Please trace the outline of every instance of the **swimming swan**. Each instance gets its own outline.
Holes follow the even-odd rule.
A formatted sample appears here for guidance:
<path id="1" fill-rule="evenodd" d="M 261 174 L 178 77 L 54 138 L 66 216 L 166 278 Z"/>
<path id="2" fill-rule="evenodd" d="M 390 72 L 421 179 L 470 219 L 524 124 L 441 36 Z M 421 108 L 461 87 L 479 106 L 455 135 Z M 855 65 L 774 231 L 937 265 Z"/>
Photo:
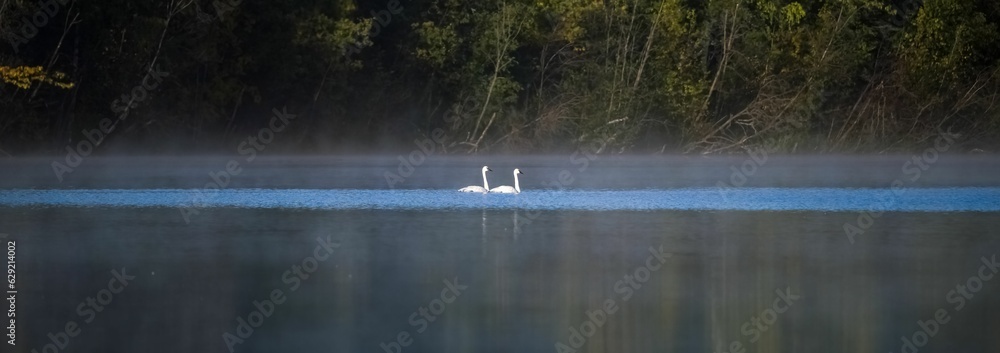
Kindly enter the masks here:
<path id="1" fill-rule="evenodd" d="M 474 192 L 485 193 L 489 191 L 488 180 L 487 182 L 486 173 L 488 171 L 493 171 L 487 166 L 483 166 L 482 171 L 484 186 L 468 186 L 458 190 L 461 192 Z"/>
<path id="2" fill-rule="evenodd" d="M 500 186 L 493 189 L 489 190 L 489 192 L 494 193 L 500 193 L 517 194 L 521 191 L 519 186 L 518 175 L 523 173 L 518 169 L 514 169 L 513 173 L 515 181 L 514 187 L 508 186 Z"/>

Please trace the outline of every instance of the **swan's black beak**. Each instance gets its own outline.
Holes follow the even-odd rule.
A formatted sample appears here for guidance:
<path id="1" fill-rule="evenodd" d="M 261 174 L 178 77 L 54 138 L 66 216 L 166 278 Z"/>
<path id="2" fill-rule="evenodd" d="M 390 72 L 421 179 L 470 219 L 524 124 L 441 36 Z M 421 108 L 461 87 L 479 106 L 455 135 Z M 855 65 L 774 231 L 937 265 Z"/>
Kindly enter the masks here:
<path id="1" fill-rule="evenodd" d="M 487 171 L 492 171 L 492 169 L 488 168 L 487 167 Z"/>
<path id="2" fill-rule="evenodd" d="M 520 171 L 518 171 L 519 174 L 523 175 L 526 174 Z"/>

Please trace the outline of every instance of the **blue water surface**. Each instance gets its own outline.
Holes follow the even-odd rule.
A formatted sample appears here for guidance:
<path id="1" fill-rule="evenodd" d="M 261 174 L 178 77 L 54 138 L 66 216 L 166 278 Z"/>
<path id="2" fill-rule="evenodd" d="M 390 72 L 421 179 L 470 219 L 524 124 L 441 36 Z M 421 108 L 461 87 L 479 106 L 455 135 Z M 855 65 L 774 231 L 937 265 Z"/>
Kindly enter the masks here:
<path id="1" fill-rule="evenodd" d="M 1000 212 L 1000 188 L 917 188 L 896 190 L 871 188 L 850 189 L 846 188 L 683 188 L 678 189 L 622 190 L 529 190 L 517 195 L 460 193 L 454 190 L 366 190 L 344 189 L 225 189 L 221 190 L 177 189 L 0 190 L 0 207 L 151 207 L 303 209 L 385 209 L 390 210 L 491 209 L 562 210 L 768 210 L 858 211 L 867 210 L 936 212 L 963 211 Z"/>

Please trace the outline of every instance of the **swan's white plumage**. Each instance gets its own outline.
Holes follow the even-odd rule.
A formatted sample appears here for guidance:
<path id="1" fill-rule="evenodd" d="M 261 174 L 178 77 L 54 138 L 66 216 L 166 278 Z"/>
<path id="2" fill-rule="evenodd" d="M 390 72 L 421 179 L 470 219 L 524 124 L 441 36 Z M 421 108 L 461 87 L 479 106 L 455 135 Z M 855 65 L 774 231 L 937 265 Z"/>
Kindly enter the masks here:
<path id="1" fill-rule="evenodd" d="M 513 194 L 517 194 L 521 192 L 519 185 L 518 175 L 523 173 L 518 169 L 514 169 L 513 173 L 514 177 L 514 187 L 503 185 L 505 186 L 500 186 L 489 190 L 490 193 L 500 193 Z"/>
<path id="2" fill-rule="evenodd" d="M 485 193 L 489 191 L 489 187 L 486 175 L 486 171 L 493 171 L 487 166 L 483 166 L 482 171 L 484 186 L 469 186 L 459 189 L 460 192 L 472 192 Z"/>
<path id="3" fill-rule="evenodd" d="M 476 192 L 483 193 L 488 192 L 486 191 L 488 190 L 481 186 L 468 186 L 458 190 L 461 192 Z"/>
<path id="4" fill-rule="evenodd" d="M 488 191 L 491 193 L 518 193 L 520 192 L 513 187 L 504 185 L 505 186 L 499 186 Z"/>

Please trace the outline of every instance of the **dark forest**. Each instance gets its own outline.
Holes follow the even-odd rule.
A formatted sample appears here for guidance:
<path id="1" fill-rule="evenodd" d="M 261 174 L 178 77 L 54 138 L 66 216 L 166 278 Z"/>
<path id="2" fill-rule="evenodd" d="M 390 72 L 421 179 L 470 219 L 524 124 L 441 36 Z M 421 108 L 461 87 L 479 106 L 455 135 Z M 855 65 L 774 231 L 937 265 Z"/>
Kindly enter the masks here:
<path id="1" fill-rule="evenodd" d="M 226 153 L 263 129 L 273 130 L 273 149 L 290 153 L 386 152 L 414 148 L 414 141 L 432 138 L 445 153 L 538 153 L 567 150 L 599 141 L 600 153 L 737 153 L 757 148 L 784 153 L 888 153 L 924 149 L 946 130 L 959 137 L 958 152 L 994 151 L 1000 135 L 998 71 L 1000 67 L 1000 3 L 990 0 L 801 0 L 614 0 L 478 1 L 432 0 L 141 1 L 5 0 L 0 7 L 0 156 L 63 154 L 88 140 L 95 154 Z M 295 117 L 278 129 L 269 128 L 277 113 Z"/>

